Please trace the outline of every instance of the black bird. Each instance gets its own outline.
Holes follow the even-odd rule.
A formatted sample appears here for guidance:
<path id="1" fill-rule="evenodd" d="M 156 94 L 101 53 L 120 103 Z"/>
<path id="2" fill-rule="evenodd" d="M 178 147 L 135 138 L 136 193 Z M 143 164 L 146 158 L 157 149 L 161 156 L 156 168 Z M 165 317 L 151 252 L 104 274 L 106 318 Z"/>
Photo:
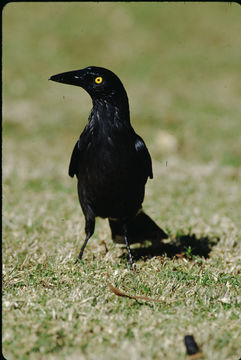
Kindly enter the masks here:
<path id="1" fill-rule="evenodd" d="M 167 236 L 142 210 L 142 204 L 144 197 L 145 185 L 148 177 L 153 178 L 151 157 L 145 144 L 141 137 L 136 134 L 130 123 L 128 96 L 120 79 L 110 70 L 94 66 L 90 66 L 80 70 L 66 72 L 51 76 L 50 80 L 66 84 L 79 86 L 86 90 L 92 98 L 93 106 L 86 126 L 75 146 L 71 158 L 69 168 L 69 176 L 78 178 L 78 194 L 80 203 L 85 219 L 85 227 L 86 237 L 76 262 L 82 257 L 85 246 L 94 232 L 96 217 L 108 218 L 112 233 L 113 241 L 118 242 L 124 239 L 128 251 L 130 268 L 133 262 L 128 239 L 129 235 L 134 242 L 138 237 L 141 239 L 146 236 L 150 238 L 166 238 Z"/>

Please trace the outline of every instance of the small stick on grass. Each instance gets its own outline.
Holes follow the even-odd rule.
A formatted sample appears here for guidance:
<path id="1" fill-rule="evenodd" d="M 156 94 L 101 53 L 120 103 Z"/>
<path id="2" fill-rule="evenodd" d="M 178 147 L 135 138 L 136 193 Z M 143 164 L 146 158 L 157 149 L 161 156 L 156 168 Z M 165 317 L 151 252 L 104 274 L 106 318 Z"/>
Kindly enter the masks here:
<path id="1" fill-rule="evenodd" d="M 164 301 L 157 299 L 152 298 L 144 296 L 130 295 L 127 294 L 121 291 L 115 287 L 107 280 L 106 281 L 106 282 L 111 291 L 116 295 L 122 297 L 126 297 L 130 299 L 146 301 L 152 302 L 156 302 L 162 304 L 164 303 Z"/>

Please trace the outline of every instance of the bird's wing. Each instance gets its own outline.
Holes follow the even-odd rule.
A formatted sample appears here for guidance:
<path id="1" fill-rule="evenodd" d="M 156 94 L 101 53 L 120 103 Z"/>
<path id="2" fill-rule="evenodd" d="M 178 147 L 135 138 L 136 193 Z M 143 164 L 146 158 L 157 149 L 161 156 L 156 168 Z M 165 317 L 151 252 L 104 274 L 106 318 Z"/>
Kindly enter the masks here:
<path id="1" fill-rule="evenodd" d="M 69 167 L 69 172 L 68 172 L 70 177 L 74 177 L 75 173 L 77 176 L 79 159 L 81 156 L 81 155 L 86 147 L 87 147 L 89 139 L 88 133 L 89 132 L 85 129 L 76 143 L 71 156 Z"/>
<path id="2" fill-rule="evenodd" d="M 151 157 L 147 148 L 142 138 L 136 134 L 135 147 L 138 156 L 140 169 L 141 168 L 142 168 L 147 178 L 149 176 L 152 180 L 153 176 L 152 167 L 152 162 Z"/>

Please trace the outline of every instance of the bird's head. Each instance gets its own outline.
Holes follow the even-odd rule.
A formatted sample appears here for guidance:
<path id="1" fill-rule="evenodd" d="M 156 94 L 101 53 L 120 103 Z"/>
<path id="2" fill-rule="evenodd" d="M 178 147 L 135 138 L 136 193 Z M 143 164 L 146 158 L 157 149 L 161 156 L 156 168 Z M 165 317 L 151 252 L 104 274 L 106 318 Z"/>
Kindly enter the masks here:
<path id="1" fill-rule="evenodd" d="M 92 66 L 88 67 L 80 70 L 70 71 L 51 76 L 49 80 L 72 85 L 79 86 L 86 90 L 92 98 L 93 100 L 100 99 L 106 100 L 115 103 L 127 99 L 127 95 L 123 85 L 119 78 L 111 71 L 107 69 L 100 67 Z"/>

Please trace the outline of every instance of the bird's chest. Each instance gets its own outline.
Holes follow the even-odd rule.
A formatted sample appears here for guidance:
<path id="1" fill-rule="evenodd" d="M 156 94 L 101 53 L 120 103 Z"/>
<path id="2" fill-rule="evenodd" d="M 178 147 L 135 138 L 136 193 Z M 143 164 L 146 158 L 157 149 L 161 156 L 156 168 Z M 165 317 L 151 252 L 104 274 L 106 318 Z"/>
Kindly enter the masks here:
<path id="1" fill-rule="evenodd" d="M 95 138 L 86 149 L 85 160 L 85 167 L 87 171 L 89 176 L 93 176 L 98 177 L 101 181 L 101 178 L 110 177 L 122 177 L 127 171 L 131 172 L 131 168 L 134 164 L 135 160 L 135 156 L 134 147 L 129 140 L 127 142 L 128 136 L 122 137 L 113 137 L 110 135 L 105 134 L 105 136 L 100 138 Z"/>
<path id="2" fill-rule="evenodd" d="M 134 179 L 137 172 L 136 169 L 136 157 L 135 144 L 133 140 L 133 130 L 123 113 L 122 115 L 118 109 L 108 104 L 102 104 L 97 106 L 93 109 L 89 119 L 88 129 L 89 133 L 89 137 L 87 146 L 81 159 L 81 163 L 80 168 L 83 170 L 81 176 L 85 183 L 90 183 L 97 189 L 107 189 L 112 184 L 117 184 L 124 187 L 129 179 Z"/>

